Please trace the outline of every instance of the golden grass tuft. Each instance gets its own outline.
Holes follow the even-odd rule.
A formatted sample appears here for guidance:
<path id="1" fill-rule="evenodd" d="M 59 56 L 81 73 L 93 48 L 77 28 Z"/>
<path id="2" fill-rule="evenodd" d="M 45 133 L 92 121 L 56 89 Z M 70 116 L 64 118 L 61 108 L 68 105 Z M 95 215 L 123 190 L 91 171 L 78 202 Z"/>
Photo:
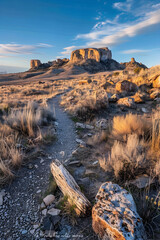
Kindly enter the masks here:
<path id="1" fill-rule="evenodd" d="M 137 114 L 133 114 L 131 113 L 124 116 L 117 116 L 113 118 L 113 130 L 112 132 L 115 137 L 122 138 L 126 138 L 127 135 L 135 133 L 139 136 L 147 137 L 149 133 L 151 126 L 151 124 L 142 116 L 138 116 Z"/>

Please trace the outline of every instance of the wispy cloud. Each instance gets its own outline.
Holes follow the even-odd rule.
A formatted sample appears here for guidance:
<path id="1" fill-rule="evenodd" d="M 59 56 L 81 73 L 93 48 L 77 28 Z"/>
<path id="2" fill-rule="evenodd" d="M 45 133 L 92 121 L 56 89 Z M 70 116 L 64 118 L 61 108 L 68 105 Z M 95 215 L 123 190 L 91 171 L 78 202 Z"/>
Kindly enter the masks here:
<path id="1" fill-rule="evenodd" d="M 48 44 L 42 43 L 41 43 L 34 45 L 27 45 L 12 43 L 8 44 L 0 44 L 0 56 L 8 56 L 23 54 L 21 55 L 26 54 L 32 54 L 36 52 L 36 49 L 39 49 L 53 47 L 53 46 Z"/>
<path id="2" fill-rule="evenodd" d="M 65 48 L 61 54 L 65 55 L 69 55 L 71 51 L 77 48 L 86 47 L 103 47 L 107 46 L 111 47 L 115 45 L 118 45 L 138 35 L 140 35 L 149 30 L 154 29 L 152 28 L 160 23 L 160 4 L 154 4 L 151 1 L 147 2 L 144 9 L 144 0 L 139 0 L 138 3 L 133 0 L 127 0 L 123 2 L 116 2 L 112 7 L 121 10 L 120 14 L 116 15 L 114 19 L 107 19 L 103 21 L 98 21 L 93 27 L 90 32 L 86 33 L 85 34 L 81 33 L 76 36 L 74 40 L 82 40 L 86 42 L 81 46 L 72 46 Z M 128 22 L 124 21 L 125 17 L 129 15 L 127 14 L 131 15 Z M 138 49 L 133 49 L 135 54 L 135 50 L 138 51 Z M 124 19 L 121 18 L 124 17 Z"/>
<path id="3" fill-rule="evenodd" d="M 150 52 L 151 50 L 135 49 L 129 49 L 131 50 L 127 50 L 121 51 L 121 53 L 126 54 L 131 54 L 144 53 Z"/>
<path id="4" fill-rule="evenodd" d="M 71 47 L 66 47 L 65 46 L 64 51 L 61 52 L 62 55 L 69 55 L 73 50 L 77 49 L 77 46 L 69 46 Z"/>
<path id="5" fill-rule="evenodd" d="M 127 12 L 130 11 L 132 6 L 133 0 L 127 0 L 124 2 L 117 2 L 113 4 L 113 7 L 121 11 Z"/>
<path id="6" fill-rule="evenodd" d="M 151 27 L 157 24 L 160 24 L 160 8 L 159 10 L 150 12 L 146 14 L 146 16 L 142 19 L 133 23 L 124 24 L 116 23 L 118 24 L 112 26 L 108 25 L 104 28 L 103 29 L 98 31 L 96 30 L 86 34 L 81 34 L 77 35 L 77 40 L 78 38 L 90 40 L 90 41 L 86 43 L 86 46 L 101 47 L 108 45 L 106 46 L 111 46 L 122 43 L 122 42 L 128 40 L 126 39 L 131 38 L 142 33 Z"/>

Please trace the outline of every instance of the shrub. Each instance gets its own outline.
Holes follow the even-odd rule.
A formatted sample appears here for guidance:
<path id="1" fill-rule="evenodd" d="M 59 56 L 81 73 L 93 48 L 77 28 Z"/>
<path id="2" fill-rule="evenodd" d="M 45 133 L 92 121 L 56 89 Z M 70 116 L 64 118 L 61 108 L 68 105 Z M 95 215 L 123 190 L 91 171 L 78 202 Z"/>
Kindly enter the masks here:
<path id="1" fill-rule="evenodd" d="M 146 138 L 149 137 L 150 130 L 151 126 L 144 117 L 140 116 L 139 116 L 136 114 L 131 114 L 131 113 L 124 116 L 117 116 L 113 118 L 113 130 L 112 132 L 115 137 L 126 139 L 126 136 L 130 134 L 136 133 L 137 135 L 142 137 L 142 136 Z"/>
<path id="2" fill-rule="evenodd" d="M 12 173 L 12 169 L 21 165 L 23 157 L 23 152 L 15 146 L 20 143 L 20 140 L 18 138 L 16 133 L 8 126 L 4 124 L 0 124 L 0 184 L 4 183 L 4 182 L 15 175 Z"/>
<path id="3" fill-rule="evenodd" d="M 21 110 L 15 110 L 13 109 L 7 118 L 7 123 L 11 128 L 16 130 L 21 133 L 29 136 L 30 137 L 35 137 L 37 133 L 38 127 L 42 125 L 47 125 L 50 121 L 54 120 L 54 118 L 53 114 L 48 107 L 40 107 L 34 102 L 29 102 L 28 105 Z"/>
<path id="4" fill-rule="evenodd" d="M 117 180 L 121 180 L 123 181 L 134 178 L 135 176 L 140 174 L 145 173 L 151 164 L 152 163 L 148 161 L 146 157 L 145 144 L 143 139 L 139 141 L 139 137 L 135 134 L 128 136 L 127 141 L 126 143 L 122 143 L 118 141 L 115 141 L 113 146 L 111 150 L 111 153 L 108 160 L 108 170 L 113 170 L 115 176 Z"/>

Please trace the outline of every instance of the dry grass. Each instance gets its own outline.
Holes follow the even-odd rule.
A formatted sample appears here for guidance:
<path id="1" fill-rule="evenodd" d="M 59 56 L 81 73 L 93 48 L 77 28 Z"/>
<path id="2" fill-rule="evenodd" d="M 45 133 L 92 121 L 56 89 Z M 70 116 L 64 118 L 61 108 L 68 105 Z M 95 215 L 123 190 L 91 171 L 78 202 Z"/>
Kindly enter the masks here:
<path id="1" fill-rule="evenodd" d="M 153 114 L 152 119 L 152 141 L 151 139 L 152 143 L 152 151 L 154 151 L 155 153 L 155 151 L 160 153 L 160 109 L 159 109 Z"/>
<path id="2" fill-rule="evenodd" d="M 14 176 L 12 169 L 21 165 L 23 156 L 23 152 L 20 149 L 16 147 L 20 142 L 16 133 L 8 126 L 4 124 L 0 124 L 0 184 L 6 183 L 5 182 L 5 181 Z"/>
<path id="3" fill-rule="evenodd" d="M 112 169 L 116 178 L 116 179 L 125 181 L 129 179 L 134 178 L 135 176 L 146 172 L 146 168 L 147 169 L 150 167 L 151 163 L 146 157 L 145 144 L 144 140 L 139 140 L 138 136 L 135 134 L 131 135 L 129 135 L 126 143 L 121 143 L 117 141 L 115 141 L 113 147 L 112 147 L 110 156 L 108 160 L 108 170 Z"/>
<path id="4" fill-rule="evenodd" d="M 24 134 L 30 137 L 36 137 L 38 128 L 39 127 L 43 125 L 47 125 L 50 122 L 54 120 L 53 111 L 46 106 L 40 107 L 34 102 L 29 102 L 27 106 L 26 106 L 22 109 L 13 109 L 9 115 L 7 117 L 7 123 L 11 128 L 16 130 L 22 134 Z"/>
<path id="5" fill-rule="evenodd" d="M 97 111 L 103 108 L 107 108 L 108 106 L 108 97 L 107 92 L 103 89 L 102 88 L 100 89 L 94 87 L 94 84 L 95 83 L 87 85 L 90 87 L 83 86 L 82 84 L 81 88 L 78 87 L 70 92 L 64 96 L 62 98 L 61 104 L 73 115 L 85 120 L 89 118 Z"/>
<path id="6" fill-rule="evenodd" d="M 131 114 L 131 113 L 124 116 L 117 116 L 113 118 L 113 132 L 112 130 L 113 135 L 119 139 L 121 139 L 121 138 L 125 140 L 127 136 L 127 135 L 135 133 L 139 136 L 144 137 L 146 138 L 149 134 L 151 126 L 151 125 L 143 116 L 139 116 L 136 114 Z"/>

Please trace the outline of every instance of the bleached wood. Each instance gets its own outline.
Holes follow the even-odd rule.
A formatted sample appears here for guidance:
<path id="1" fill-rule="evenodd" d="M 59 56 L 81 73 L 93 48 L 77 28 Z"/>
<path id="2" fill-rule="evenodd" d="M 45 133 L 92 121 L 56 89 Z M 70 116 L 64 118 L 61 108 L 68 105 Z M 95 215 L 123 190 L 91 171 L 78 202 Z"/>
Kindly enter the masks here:
<path id="1" fill-rule="evenodd" d="M 66 169 L 60 161 L 56 159 L 56 160 L 53 161 L 50 166 L 51 167 L 51 171 L 53 175 L 58 186 L 64 195 L 68 196 L 68 197 L 70 201 L 71 202 L 76 205 L 76 211 L 78 215 L 85 215 L 91 207 L 91 205 L 89 201 L 84 195 L 81 191 L 80 188 L 74 179 L 71 175 Z"/>

